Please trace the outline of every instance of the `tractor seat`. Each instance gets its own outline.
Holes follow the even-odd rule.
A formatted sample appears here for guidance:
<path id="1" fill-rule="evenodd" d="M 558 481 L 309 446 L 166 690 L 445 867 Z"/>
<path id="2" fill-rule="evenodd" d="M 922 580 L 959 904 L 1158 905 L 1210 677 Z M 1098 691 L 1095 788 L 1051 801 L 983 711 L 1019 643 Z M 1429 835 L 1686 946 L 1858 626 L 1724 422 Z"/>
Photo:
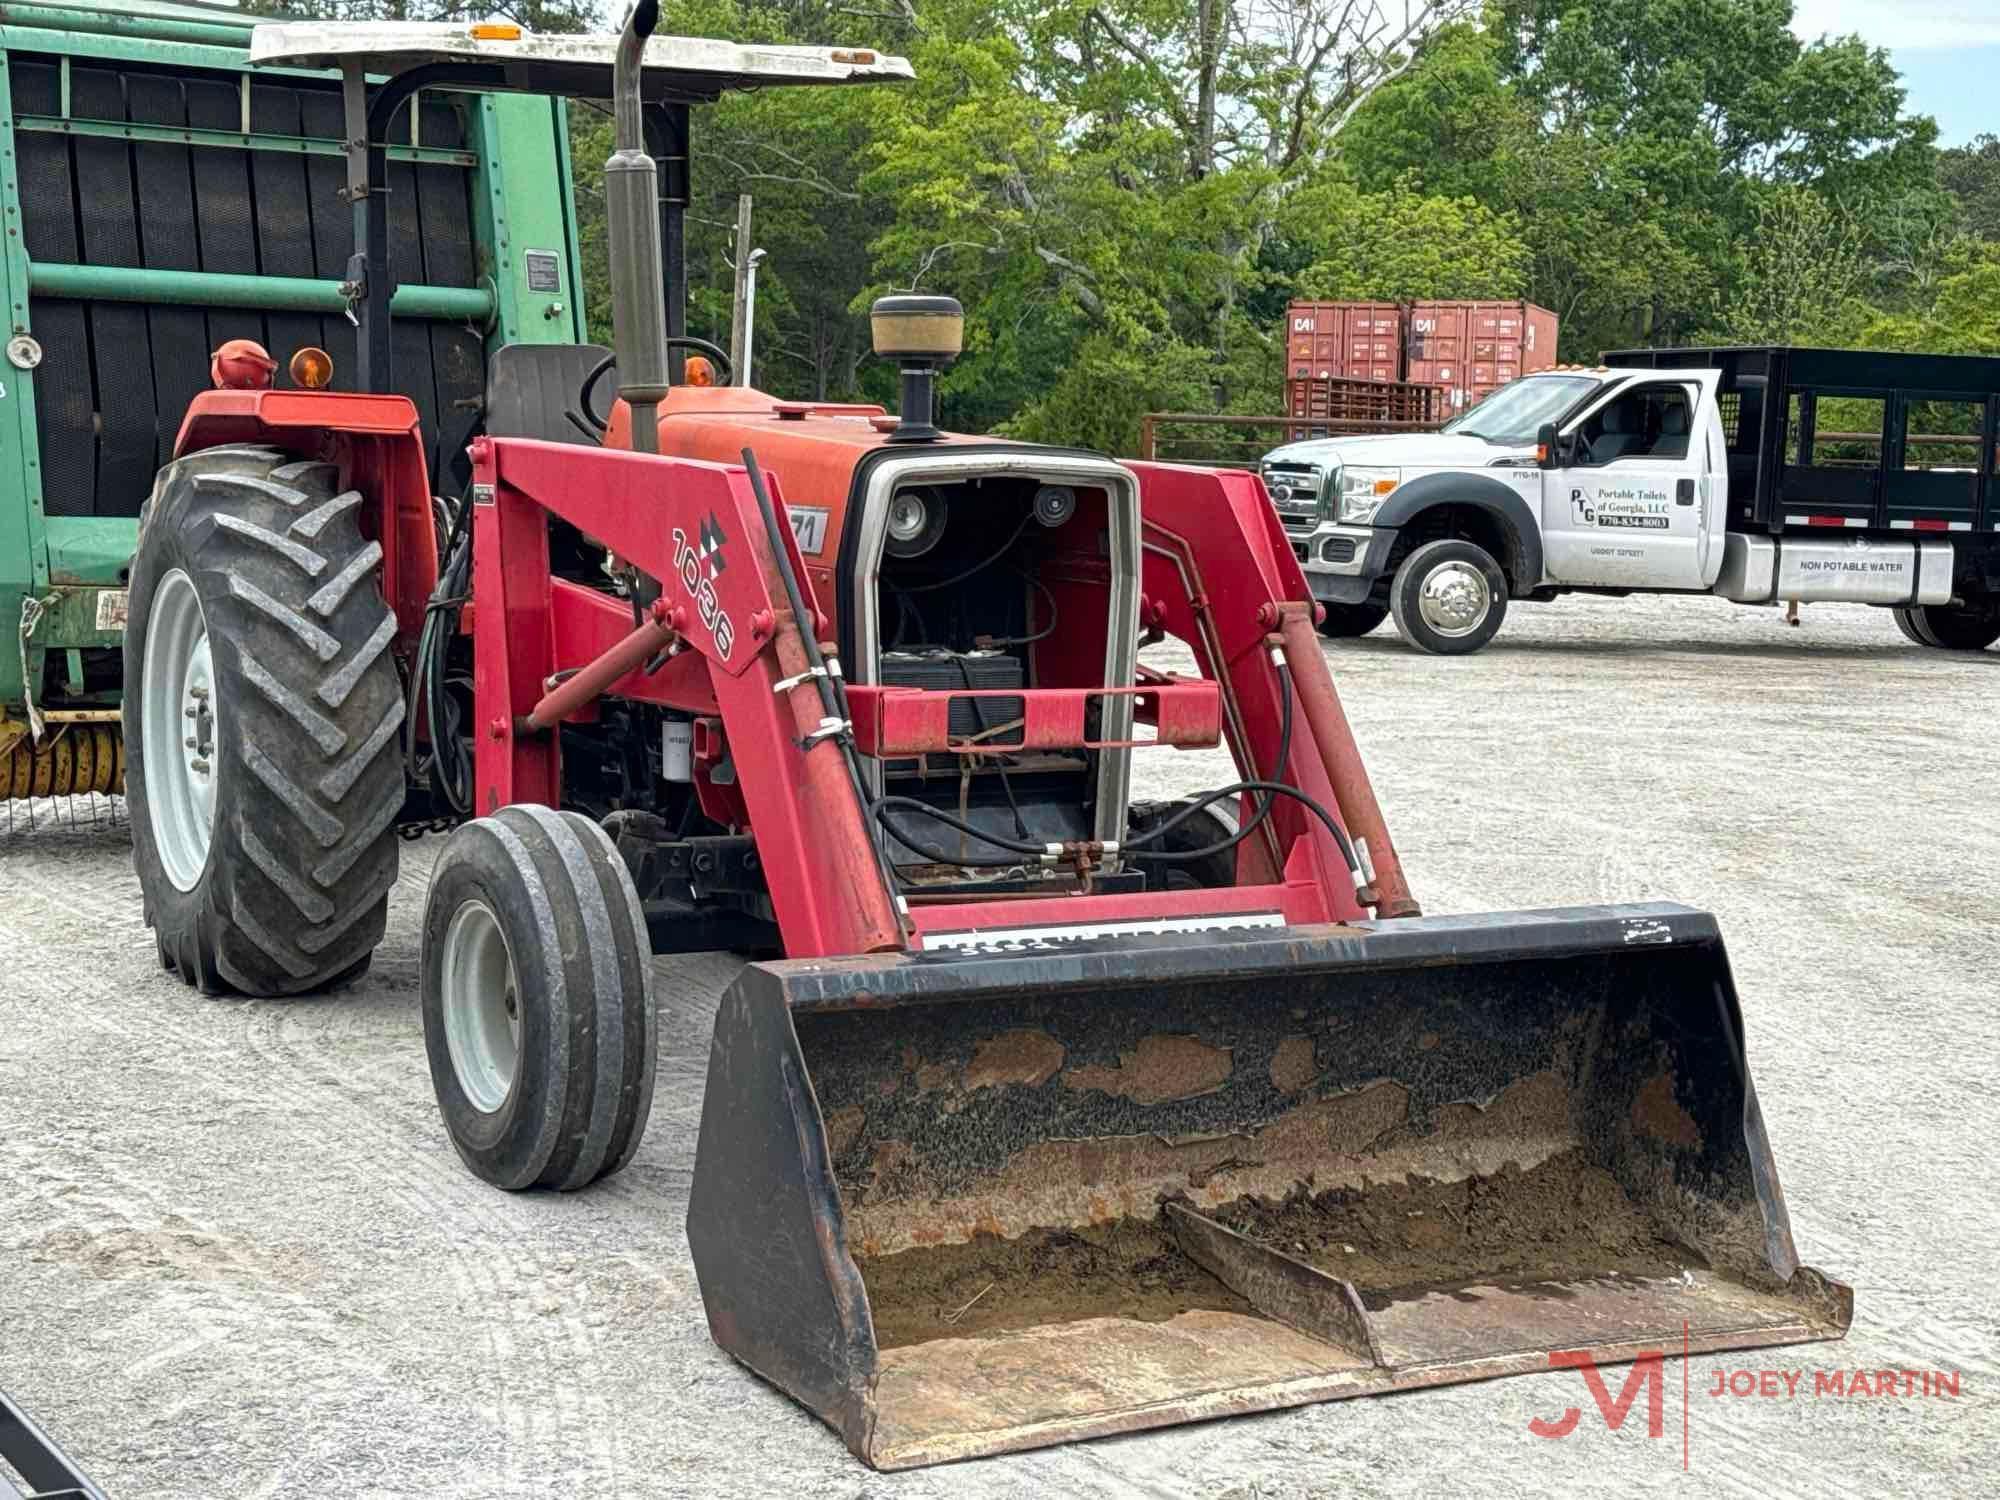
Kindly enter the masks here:
<path id="1" fill-rule="evenodd" d="M 490 360 L 485 401 L 484 429 L 491 436 L 520 437 L 589 446 L 591 440 L 564 413 L 579 410 L 579 393 L 585 377 L 610 351 L 601 346 L 586 344 L 541 344 L 513 343 L 501 347 Z M 599 381 L 600 415 L 615 387 L 615 374 L 608 374 Z"/>

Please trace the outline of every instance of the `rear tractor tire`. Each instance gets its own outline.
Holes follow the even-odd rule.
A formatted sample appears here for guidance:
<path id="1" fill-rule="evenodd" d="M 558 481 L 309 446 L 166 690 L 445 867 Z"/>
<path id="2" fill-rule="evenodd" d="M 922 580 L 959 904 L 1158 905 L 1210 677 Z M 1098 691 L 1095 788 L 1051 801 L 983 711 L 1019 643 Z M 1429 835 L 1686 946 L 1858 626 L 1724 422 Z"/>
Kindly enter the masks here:
<path id="1" fill-rule="evenodd" d="M 336 491 L 336 468 L 257 446 L 206 449 L 165 469 L 147 508 L 131 573 L 124 660 L 123 725 L 136 870 L 163 966 L 206 994 L 288 995 L 324 988 L 360 973 L 382 936 L 399 857 L 394 825 L 405 799 L 398 735 L 405 711 L 390 646 L 397 627 L 375 579 L 382 553 L 359 529 L 360 494 Z"/>
<path id="2" fill-rule="evenodd" d="M 2000 640 L 2000 605 L 1981 610 L 1946 606 L 1913 606 L 1895 608 L 1896 623 L 1906 637 L 1919 644 L 1955 651 L 1981 651 Z"/>
<path id="3" fill-rule="evenodd" d="M 1445 655 L 1471 654 L 1482 648 L 1500 629 L 1509 601 L 1505 576 L 1495 559 L 1479 545 L 1460 538 L 1429 542 L 1413 550 L 1396 571 L 1389 599 L 1396 626 L 1405 641 L 1423 652 Z"/>
<path id="4" fill-rule="evenodd" d="M 1390 614 L 1390 605 L 1369 600 L 1358 604 L 1323 604 L 1324 616 L 1318 627 L 1320 634 L 1328 638 L 1359 638 L 1375 630 Z"/>
<path id="5" fill-rule="evenodd" d="M 440 1110 L 450 1141 L 475 1176 L 504 1189 L 578 1189 L 623 1168 L 637 1149 L 650 1112 L 657 1045 L 647 929 L 631 875 L 605 830 L 582 815 L 519 804 L 462 825 L 449 836 L 433 869 L 422 942 L 422 1009 L 427 1057 Z"/>

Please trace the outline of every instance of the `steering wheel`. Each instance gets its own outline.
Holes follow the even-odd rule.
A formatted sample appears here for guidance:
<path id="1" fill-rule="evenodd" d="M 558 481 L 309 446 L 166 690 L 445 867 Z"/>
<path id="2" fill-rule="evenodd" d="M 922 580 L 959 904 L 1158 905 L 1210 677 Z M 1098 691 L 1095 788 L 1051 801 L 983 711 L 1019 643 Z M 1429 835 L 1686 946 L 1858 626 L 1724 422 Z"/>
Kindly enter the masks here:
<path id="1" fill-rule="evenodd" d="M 600 435 L 608 429 L 608 416 L 598 417 L 591 400 L 602 377 L 616 365 L 615 353 L 603 357 L 586 375 L 579 390 L 579 406 L 585 419 Z M 733 372 L 728 355 L 714 343 L 694 336 L 680 335 L 667 337 L 667 348 L 687 348 L 702 354 L 716 364 L 720 383 L 729 384 Z"/>

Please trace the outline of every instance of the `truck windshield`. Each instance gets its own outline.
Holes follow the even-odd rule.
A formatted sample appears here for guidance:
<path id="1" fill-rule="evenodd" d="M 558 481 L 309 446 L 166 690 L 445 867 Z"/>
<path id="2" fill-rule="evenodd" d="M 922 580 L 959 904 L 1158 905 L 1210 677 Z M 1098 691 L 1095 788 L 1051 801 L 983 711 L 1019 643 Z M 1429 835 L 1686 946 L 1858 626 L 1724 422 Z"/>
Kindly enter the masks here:
<path id="1" fill-rule="evenodd" d="M 1521 379 L 1503 387 L 1442 426 L 1443 432 L 1480 438 L 1490 443 L 1518 445 L 1533 443 L 1541 424 L 1554 421 L 1600 383 L 1594 376 L 1540 375 Z"/>

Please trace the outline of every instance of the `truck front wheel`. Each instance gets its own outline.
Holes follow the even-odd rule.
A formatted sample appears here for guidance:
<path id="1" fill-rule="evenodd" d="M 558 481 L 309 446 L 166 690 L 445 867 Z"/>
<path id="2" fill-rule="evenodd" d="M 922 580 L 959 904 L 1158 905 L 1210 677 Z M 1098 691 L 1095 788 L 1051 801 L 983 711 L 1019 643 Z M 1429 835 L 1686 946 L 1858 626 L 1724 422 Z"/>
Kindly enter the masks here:
<path id="1" fill-rule="evenodd" d="M 1505 576 L 1491 555 L 1474 543 L 1460 539 L 1445 539 L 1424 544 L 1413 551 L 1397 570 L 1390 591 L 1390 607 L 1399 633 L 1415 648 L 1433 654 L 1469 654 L 1482 648 L 1501 627 L 1509 600 Z"/>
<path id="2" fill-rule="evenodd" d="M 123 717 L 136 872 L 163 966 L 204 993 L 291 994 L 324 987 L 360 973 L 384 931 L 387 894 L 397 875 L 396 821 L 405 794 L 398 735 L 405 708 L 390 648 L 396 625 L 376 584 L 382 549 L 360 531 L 361 495 L 337 490 L 335 467 L 255 447 L 222 447 L 194 454 L 164 470 L 146 514 L 134 563 L 125 643 Z"/>
<path id="3" fill-rule="evenodd" d="M 1897 622 L 1905 635 L 1919 643 L 1943 649 L 1963 651 L 1980 651 L 2000 640 L 2000 605 L 1979 609 L 1944 606 L 1915 606 L 1896 609 Z"/>

